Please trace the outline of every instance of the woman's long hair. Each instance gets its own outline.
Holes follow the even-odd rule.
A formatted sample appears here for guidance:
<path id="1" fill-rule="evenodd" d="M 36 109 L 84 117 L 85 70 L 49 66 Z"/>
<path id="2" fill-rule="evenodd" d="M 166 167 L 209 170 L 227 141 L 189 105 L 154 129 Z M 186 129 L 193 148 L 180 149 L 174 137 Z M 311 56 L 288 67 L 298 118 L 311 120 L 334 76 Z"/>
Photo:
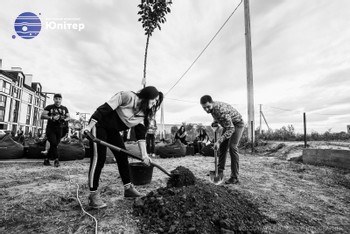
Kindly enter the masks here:
<path id="1" fill-rule="evenodd" d="M 178 130 L 180 134 L 183 134 L 185 131 L 185 126 L 182 125 L 179 130 Z"/>
<path id="2" fill-rule="evenodd" d="M 163 93 L 161 92 L 158 93 L 159 97 L 159 98 L 155 106 L 153 106 L 150 110 L 148 107 L 149 101 L 150 99 L 140 97 L 140 93 L 137 93 L 137 96 L 141 99 L 140 108 L 141 110 L 144 114 L 144 123 L 146 128 L 148 128 L 150 123 L 150 120 L 154 117 L 156 113 L 159 109 L 163 100 Z"/>
<path id="3" fill-rule="evenodd" d="M 206 131 L 206 130 L 201 128 L 199 131 L 199 136 L 197 137 L 201 140 L 203 140 L 207 137 L 209 137 Z"/>
<path id="4" fill-rule="evenodd" d="M 199 131 L 199 135 L 200 137 L 204 137 L 207 136 L 206 130 L 204 129 L 200 129 Z"/>

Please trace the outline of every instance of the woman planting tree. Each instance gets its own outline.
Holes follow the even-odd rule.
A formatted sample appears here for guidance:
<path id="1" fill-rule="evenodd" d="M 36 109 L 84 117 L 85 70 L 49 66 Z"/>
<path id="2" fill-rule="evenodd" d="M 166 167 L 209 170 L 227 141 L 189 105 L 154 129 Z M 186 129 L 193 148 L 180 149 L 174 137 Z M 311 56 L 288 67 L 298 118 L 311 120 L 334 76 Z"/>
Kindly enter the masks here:
<path id="1" fill-rule="evenodd" d="M 118 132 L 134 127 L 136 137 L 144 164 L 150 165 L 151 160 L 147 154 L 145 139 L 146 132 L 150 119 L 152 119 L 159 108 L 163 100 L 163 93 L 158 91 L 154 86 L 149 86 L 144 88 L 137 93 L 130 91 L 123 91 L 116 94 L 107 102 L 96 109 L 90 120 L 88 125 L 84 131 L 90 131 L 98 138 L 111 144 L 119 147 L 125 149 L 124 141 Z M 93 154 L 90 161 L 89 178 L 89 186 L 90 190 L 89 201 L 89 206 L 96 209 L 106 207 L 106 205 L 102 200 L 98 191 L 99 180 L 106 158 L 106 147 L 95 143 L 90 142 Z M 126 154 L 122 152 L 117 152 L 112 150 L 117 162 L 118 168 L 124 187 L 124 197 L 131 198 L 142 196 L 134 187 L 130 179 L 128 158 Z"/>

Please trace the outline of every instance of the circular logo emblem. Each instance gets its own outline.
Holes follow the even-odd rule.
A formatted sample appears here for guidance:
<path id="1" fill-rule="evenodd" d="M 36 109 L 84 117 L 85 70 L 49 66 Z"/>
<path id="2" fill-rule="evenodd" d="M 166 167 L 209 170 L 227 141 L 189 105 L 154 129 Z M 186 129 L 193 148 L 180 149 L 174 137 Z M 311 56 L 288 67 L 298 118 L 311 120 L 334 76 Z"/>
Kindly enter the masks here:
<path id="1" fill-rule="evenodd" d="M 25 39 L 31 39 L 37 36 L 39 33 L 41 29 L 41 23 L 40 19 L 36 14 L 29 12 L 24 12 L 17 17 L 15 21 L 14 27 L 17 34 L 19 36 Z"/>

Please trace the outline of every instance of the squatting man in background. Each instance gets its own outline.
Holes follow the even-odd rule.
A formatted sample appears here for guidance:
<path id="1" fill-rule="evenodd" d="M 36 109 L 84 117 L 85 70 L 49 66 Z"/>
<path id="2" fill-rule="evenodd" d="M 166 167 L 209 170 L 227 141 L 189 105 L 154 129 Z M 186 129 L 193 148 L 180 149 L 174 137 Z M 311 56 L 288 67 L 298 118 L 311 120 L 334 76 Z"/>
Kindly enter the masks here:
<path id="1" fill-rule="evenodd" d="M 50 165 L 49 158 L 55 159 L 54 166 L 59 168 L 59 159 L 57 149 L 58 144 L 59 144 L 62 137 L 65 133 L 64 132 L 67 125 L 67 122 L 70 118 L 68 110 L 65 106 L 61 105 L 62 101 L 62 94 L 55 94 L 53 99 L 55 103 L 46 107 L 45 107 L 40 119 L 47 119 L 48 121 L 46 129 L 46 135 L 47 139 L 50 144 L 50 148 L 49 149 L 46 157 L 44 160 L 44 165 L 48 166 Z"/>
<path id="2" fill-rule="evenodd" d="M 220 124 L 223 128 L 223 132 L 221 136 L 214 144 L 214 149 L 219 151 L 219 162 L 218 166 L 219 174 L 223 176 L 223 172 L 225 168 L 226 159 L 227 151 L 228 149 L 231 159 L 231 175 L 229 179 L 224 182 L 227 184 L 235 184 L 239 183 L 238 177 L 239 173 L 239 162 L 238 145 L 242 135 L 244 128 L 244 123 L 241 114 L 234 108 L 229 104 L 212 100 L 212 97 L 208 95 L 203 95 L 200 100 L 202 107 L 208 114 L 210 113 L 214 119 L 214 122 L 212 123 L 212 127 L 216 127 Z"/>
<path id="3" fill-rule="evenodd" d="M 142 159 L 145 164 L 150 165 L 151 160 L 147 153 L 145 139 L 146 131 L 150 124 L 150 120 L 154 117 L 163 100 L 163 94 L 153 86 L 149 86 L 144 88 L 137 93 L 130 91 L 124 91 L 116 93 L 111 99 L 96 109 L 89 122 L 84 132 L 89 131 L 98 138 L 120 148 L 125 149 L 123 140 L 119 132 L 134 127 L 136 137 L 141 154 Z M 103 208 L 107 206 L 100 197 L 98 190 L 100 176 L 106 159 L 106 146 L 94 143 L 90 141 L 90 146 L 94 154 L 91 158 L 88 178 L 90 191 L 89 200 L 89 206 L 95 209 Z M 127 155 L 123 152 L 112 151 L 116 159 L 120 176 L 124 185 L 124 197 L 131 198 L 142 196 L 136 189 L 131 182 L 129 171 L 129 164 Z"/>

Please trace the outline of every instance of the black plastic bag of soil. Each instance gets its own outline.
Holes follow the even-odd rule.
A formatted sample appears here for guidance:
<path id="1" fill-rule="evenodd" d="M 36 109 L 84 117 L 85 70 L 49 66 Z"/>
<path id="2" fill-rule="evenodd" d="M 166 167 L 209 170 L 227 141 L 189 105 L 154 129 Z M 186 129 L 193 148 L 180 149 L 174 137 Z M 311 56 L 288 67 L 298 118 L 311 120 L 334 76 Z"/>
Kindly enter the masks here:
<path id="1" fill-rule="evenodd" d="M 214 154 L 214 147 L 213 149 L 214 144 L 210 144 L 204 147 L 203 148 L 201 152 L 203 156 L 212 156 L 213 158 Z"/>
<path id="2" fill-rule="evenodd" d="M 24 152 L 24 148 L 23 145 L 16 142 L 7 134 L 1 138 L 0 139 L 0 150 L 1 154 L 0 155 L 0 159 L 15 159 L 23 157 Z"/>
<path id="3" fill-rule="evenodd" d="M 85 148 L 83 142 L 77 139 L 72 139 L 69 141 L 61 141 L 58 146 L 58 151 L 59 159 L 62 161 L 76 160 L 80 160 L 84 158 L 85 156 Z"/>
<path id="4" fill-rule="evenodd" d="M 171 144 L 166 145 L 162 146 L 156 146 L 155 153 L 161 157 L 162 158 L 171 158 L 184 157 L 186 154 L 186 145 L 182 144 L 180 140 L 177 140 L 177 141 Z"/>
<path id="5" fill-rule="evenodd" d="M 37 159 L 42 159 L 46 157 L 45 155 L 41 153 L 41 152 L 45 150 L 46 139 L 41 139 L 43 140 L 29 140 L 25 142 L 26 146 L 24 157 L 28 158 Z"/>

